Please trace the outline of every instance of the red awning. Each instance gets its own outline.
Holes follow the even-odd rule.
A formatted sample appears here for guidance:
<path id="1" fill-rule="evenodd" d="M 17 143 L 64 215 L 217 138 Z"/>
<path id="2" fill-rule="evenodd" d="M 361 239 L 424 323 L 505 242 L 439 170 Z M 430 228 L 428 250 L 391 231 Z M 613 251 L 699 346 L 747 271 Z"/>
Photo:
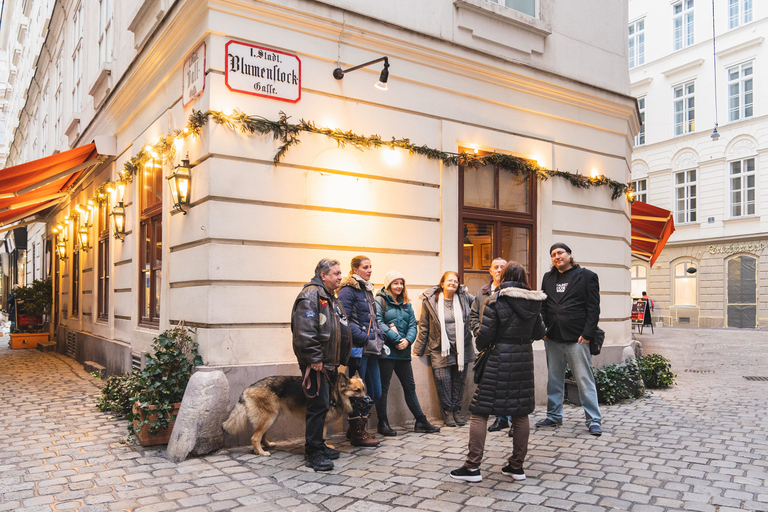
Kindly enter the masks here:
<path id="1" fill-rule="evenodd" d="M 66 195 L 66 191 L 78 178 L 84 170 L 99 163 L 96 145 L 93 143 L 36 160 L 0 170 L 0 225 L 11 223 L 38 212 L 53 205 Z"/>
<path id="2" fill-rule="evenodd" d="M 631 204 L 631 252 L 639 258 L 649 261 L 650 265 L 654 264 L 669 238 L 675 229 L 671 211 L 637 201 Z"/>

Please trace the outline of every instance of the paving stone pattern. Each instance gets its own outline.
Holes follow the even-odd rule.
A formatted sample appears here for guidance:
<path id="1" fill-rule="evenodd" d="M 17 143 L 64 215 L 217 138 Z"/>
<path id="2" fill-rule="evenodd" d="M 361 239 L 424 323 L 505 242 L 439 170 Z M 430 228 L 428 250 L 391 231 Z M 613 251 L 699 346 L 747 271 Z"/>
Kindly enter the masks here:
<path id="1" fill-rule="evenodd" d="M 494 510 L 595 512 L 608 510 L 732 512 L 737 510 L 768 511 L 768 441 L 766 432 L 768 383 L 747 381 L 742 376 L 768 376 L 768 337 L 765 332 L 715 329 L 705 330 L 665 328 L 638 336 L 647 352 L 661 353 L 672 359 L 679 384 L 669 390 L 655 391 L 650 398 L 603 408 L 605 433 L 600 439 L 587 435 L 581 409 L 567 405 L 565 425 L 557 429 L 533 430 L 526 468 L 527 480 L 519 483 L 499 472 L 512 445 L 505 432 L 489 434 L 482 483 L 471 484 L 450 480 L 447 472 L 463 464 L 469 427 L 445 429 L 438 435 L 415 434 L 400 428 L 398 437 L 386 439 L 378 449 L 353 448 L 342 437 L 330 440 L 343 452 L 332 473 L 316 473 L 304 467 L 301 442 L 280 444 L 271 457 L 257 457 L 247 448 L 234 449 L 176 464 L 164 458 L 164 451 L 122 444 L 127 423 L 99 412 L 94 405 L 100 383 L 73 360 L 59 354 L 7 349 L 0 339 L 0 393 L 3 399 L 0 420 L 0 510 L 27 511 L 73 510 L 90 511 L 128 510 L 145 512 L 171 510 L 209 511 L 224 510 L 359 511 L 384 512 L 415 509 L 442 512 Z M 538 409 L 530 421 L 543 418 L 543 408 Z"/>

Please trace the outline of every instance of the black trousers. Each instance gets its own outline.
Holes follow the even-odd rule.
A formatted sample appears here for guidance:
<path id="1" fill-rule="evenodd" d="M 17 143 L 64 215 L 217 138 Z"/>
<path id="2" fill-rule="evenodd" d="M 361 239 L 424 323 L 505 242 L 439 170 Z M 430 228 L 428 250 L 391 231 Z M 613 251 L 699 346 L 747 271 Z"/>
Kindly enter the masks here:
<path id="1" fill-rule="evenodd" d="M 418 400 L 412 368 L 411 360 L 400 360 L 380 358 L 379 363 L 381 375 L 382 395 L 376 402 L 377 415 L 380 420 L 387 418 L 387 402 L 390 385 L 393 372 L 396 374 L 402 386 L 406 404 L 416 420 L 423 420 L 424 416 Z"/>
<path id="2" fill-rule="evenodd" d="M 317 394 L 314 398 L 307 398 L 305 441 L 305 453 L 309 454 L 324 448 L 324 429 L 326 416 L 330 408 L 330 386 L 335 384 L 337 376 L 337 370 L 326 370 L 332 382 L 329 382 L 321 372 L 320 386 L 318 392 L 317 385 L 316 373 L 314 370 L 310 371 L 311 388 L 307 391 L 311 395 Z M 300 365 L 302 377 L 305 374 L 306 366 Z"/>

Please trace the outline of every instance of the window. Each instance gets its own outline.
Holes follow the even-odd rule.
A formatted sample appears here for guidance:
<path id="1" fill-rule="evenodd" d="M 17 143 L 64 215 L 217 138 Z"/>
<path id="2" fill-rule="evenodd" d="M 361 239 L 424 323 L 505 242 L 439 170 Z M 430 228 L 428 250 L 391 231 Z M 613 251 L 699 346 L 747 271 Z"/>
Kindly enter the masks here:
<path id="1" fill-rule="evenodd" d="M 113 34 L 112 26 L 113 8 L 113 0 L 100 0 L 99 45 L 99 61 L 101 65 L 111 62 L 112 58 Z"/>
<path id="2" fill-rule="evenodd" d="M 509 8 L 523 13 L 529 16 L 534 17 L 536 16 L 536 0 L 489 0 L 491 1 L 505 6 Z"/>
<path id="3" fill-rule="evenodd" d="M 681 135 L 695 131 L 695 99 L 694 95 L 695 89 L 694 81 L 692 81 L 673 88 L 674 104 L 674 131 L 675 135 Z"/>
<path id="4" fill-rule="evenodd" d="M 82 19 L 82 3 L 79 3 L 75 9 L 75 13 L 73 17 L 73 46 L 72 63 L 73 77 L 72 100 L 72 111 L 75 113 L 80 112 L 82 108 L 82 90 L 83 86 L 82 57 L 83 34 Z"/>
<path id="5" fill-rule="evenodd" d="M 648 268 L 646 265 L 638 264 L 631 267 L 631 297 L 639 298 L 642 296 L 642 292 L 647 290 L 647 280 Z"/>
<path id="6" fill-rule="evenodd" d="M 99 236 L 98 249 L 98 282 L 97 311 L 99 320 L 108 320 L 109 316 L 109 289 L 110 277 L 109 240 L 109 219 L 107 211 L 109 202 L 105 201 L 98 206 L 98 232 Z"/>
<path id="7" fill-rule="evenodd" d="M 642 179 L 633 181 L 633 186 L 635 193 L 635 200 L 642 202 L 647 203 L 647 179 Z"/>
<path id="8" fill-rule="evenodd" d="M 639 133 L 635 138 L 634 145 L 639 146 L 644 145 L 646 141 L 645 136 L 645 121 L 646 111 L 645 113 L 646 97 L 642 97 L 637 99 L 638 108 L 640 117 L 641 124 Z"/>
<path id="9" fill-rule="evenodd" d="M 673 50 L 679 50 L 688 46 L 692 45 L 694 41 L 693 26 L 694 15 L 693 8 L 694 0 L 682 0 L 672 4 L 673 14 Z"/>
<path id="10" fill-rule="evenodd" d="M 755 158 L 745 159 L 746 160 L 735 161 L 730 163 L 730 171 L 731 217 L 737 217 L 755 215 L 755 199 L 756 195 L 755 178 Z"/>
<path id="11" fill-rule="evenodd" d="M 734 121 L 753 116 L 753 67 L 751 62 L 728 69 L 728 89 L 729 121 Z"/>
<path id="12" fill-rule="evenodd" d="M 488 268 L 495 257 L 518 261 L 526 270 L 530 279 L 536 280 L 536 231 L 536 180 L 514 175 L 495 166 L 490 165 L 475 169 L 462 167 L 460 171 L 460 257 L 459 265 L 463 282 L 473 294 L 489 280 Z"/>
<path id="13" fill-rule="evenodd" d="M 162 193 L 163 187 L 162 164 L 151 160 L 146 163 L 141 176 L 140 190 L 141 212 L 139 247 L 140 253 L 140 278 L 139 289 L 140 295 L 139 302 L 141 323 L 154 326 L 159 325 L 160 311 L 160 300 L 162 269 Z"/>
<path id="14" fill-rule="evenodd" d="M 42 157 L 48 156 L 48 143 L 49 139 L 48 134 L 48 82 L 43 86 L 43 90 L 41 102 L 41 110 L 42 114 L 41 127 L 42 146 L 41 153 Z"/>
<path id="15" fill-rule="evenodd" d="M 674 302 L 675 306 L 697 306 L 697 266 L 694 261 L 688 260 L 676 263 L 674 266 Z"/>
<path id="16" fill-rule="evenodd" d="M 59 145 L 63 134 L 62 117 L 62 90 L 63 79 L 62 75 L 63 71 L 63 55 L 61 50 L 57 59 L 56 69 L 57 81 L 57 88 L 54 94 L 55 108 L 54 147 Z"/>
<path id="17" fill-rule="evenodd" d="M 696 186 L 696 170 L 689 170 L 675 173 L 675 195 L 676 215 L 675 222 L 679 224 L 690 223 L 696 222 L 696 199 L 697 195 Z"/>
<path id="18" fill-rule="evenodd" d="M 633 23 L 629 24 L 629 67 L 630 69 L 644 64 L 644 18 Z"/>
<path id="19" fill-rule="evenodd" d="M 752 5 L 752 0 L 729 0 L 729 28 L 733 29 L 743 24 L 751 22 L 753 14 Z"/>

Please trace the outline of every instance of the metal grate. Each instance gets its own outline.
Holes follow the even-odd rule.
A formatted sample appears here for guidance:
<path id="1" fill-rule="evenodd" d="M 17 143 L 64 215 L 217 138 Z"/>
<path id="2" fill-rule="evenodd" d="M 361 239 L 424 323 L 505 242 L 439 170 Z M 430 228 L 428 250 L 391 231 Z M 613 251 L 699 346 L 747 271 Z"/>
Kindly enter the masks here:
<path id="1" fill-rule="evenodd" d="M 68 357 L 72 358 L 76 358 L 76 333 L 67 331 L 67 335 L 66 352 L 65 352 Z"/>
<path id="2" fill-rule="evenodd" d="M 131 353 L 131 365 L 132 369 L 136 369 L 139 370 L 143 369 L 144 365 L 144 353 Z"/>
<path id="3" fill-rule="evenodd" d="M 768 381 L 768 377 L 762 376 L 743 376 L 744 379 L 751 381 Z"/>
<path id="4" fill-rule="evenodd" d="M 698 369 L 688 368 L 683 371 L 691 373 L 708 374 L 716 372 L 713 370 Z"/>

